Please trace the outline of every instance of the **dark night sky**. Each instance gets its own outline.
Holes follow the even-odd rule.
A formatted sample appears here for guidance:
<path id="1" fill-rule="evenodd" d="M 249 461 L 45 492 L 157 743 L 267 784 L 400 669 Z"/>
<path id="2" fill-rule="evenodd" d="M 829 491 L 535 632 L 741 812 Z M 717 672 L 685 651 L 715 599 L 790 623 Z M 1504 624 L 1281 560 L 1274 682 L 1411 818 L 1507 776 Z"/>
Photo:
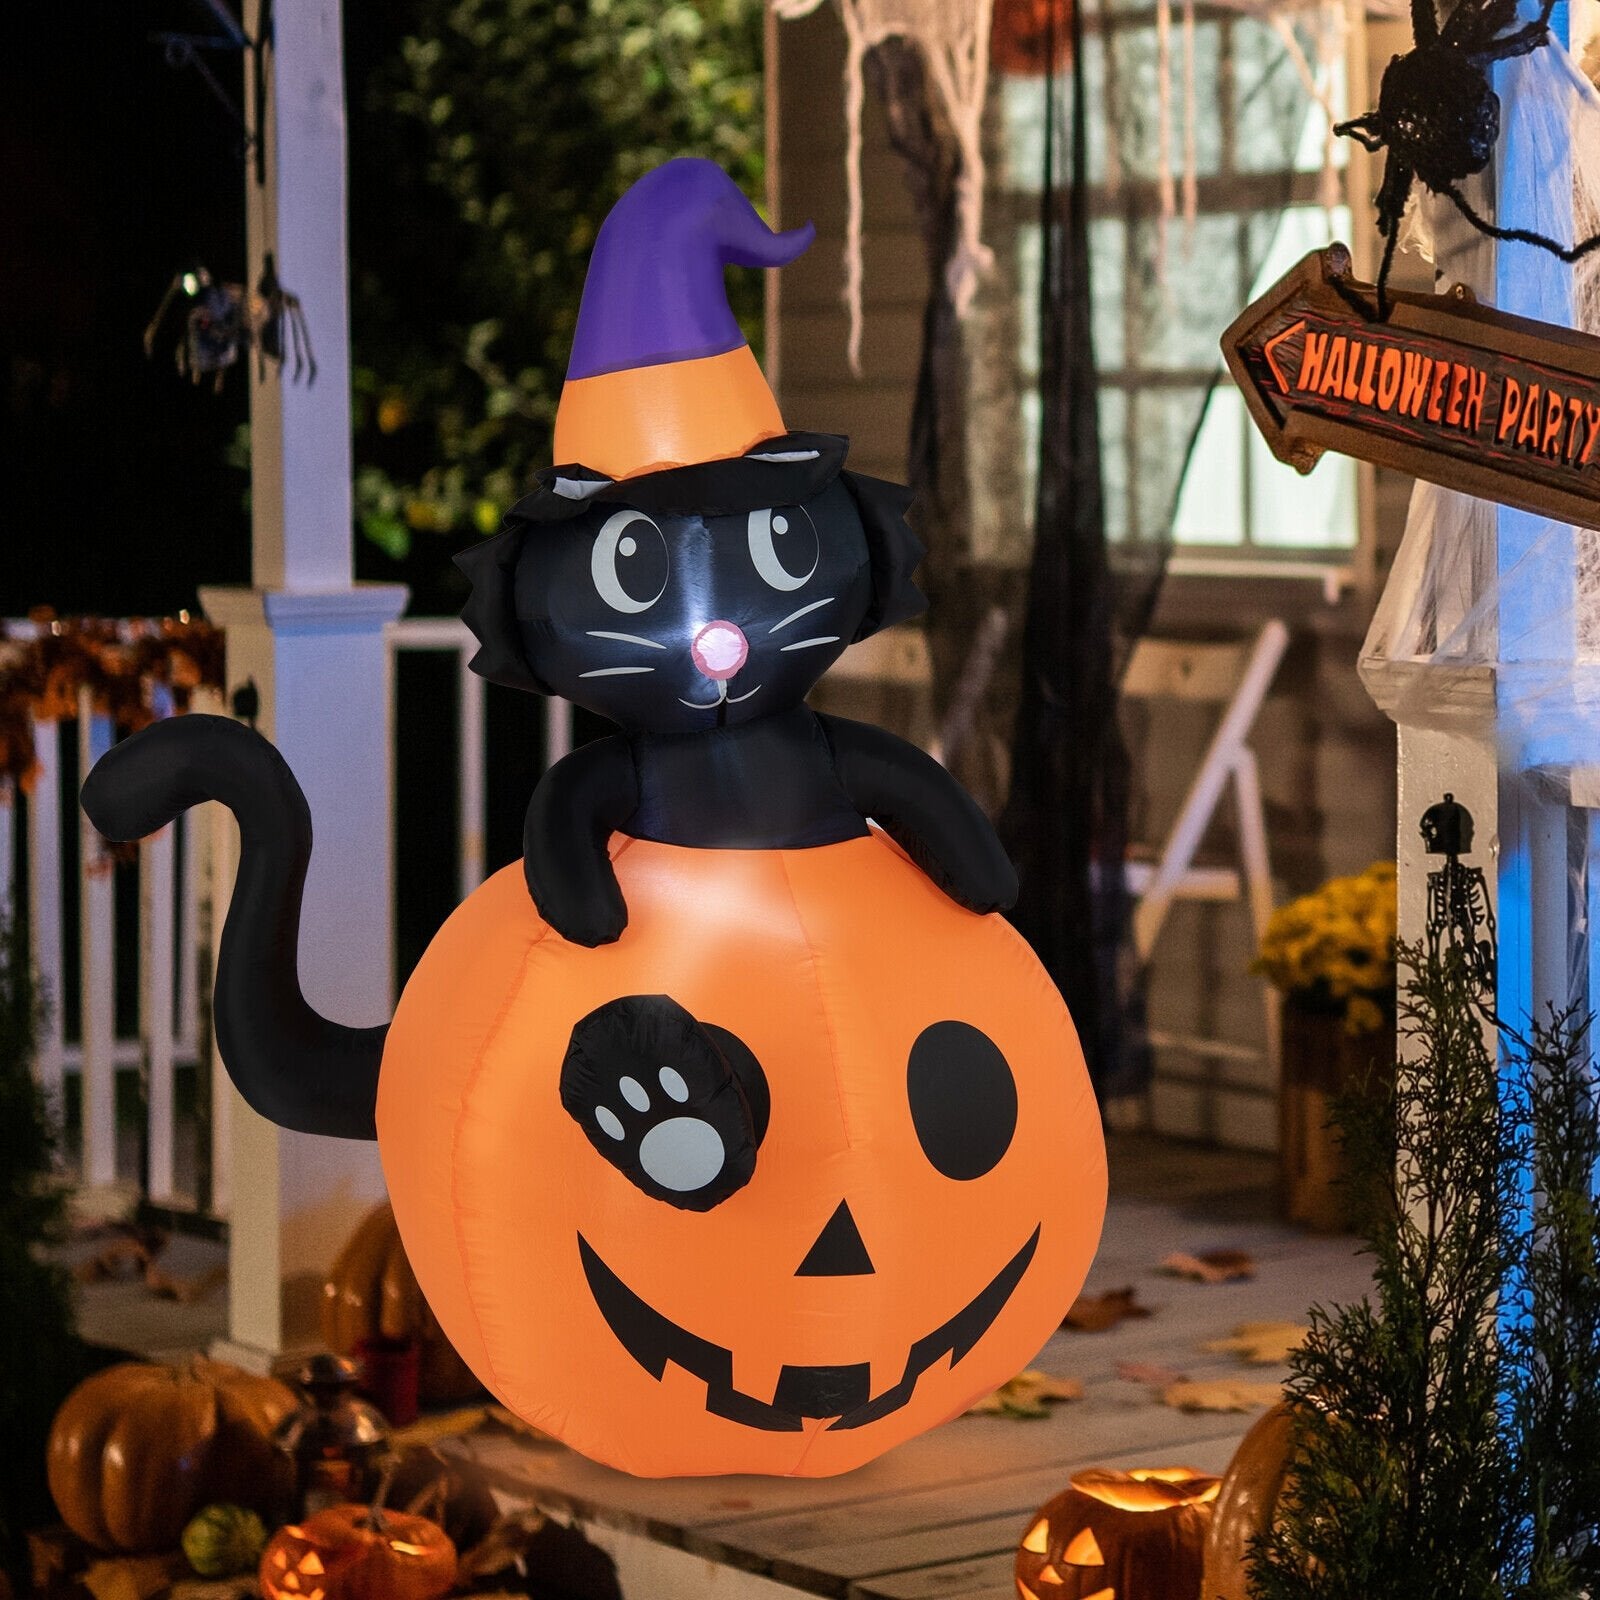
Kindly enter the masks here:
<path id="1" fill-rule="evenodd" d="M 248 581 L 249 551 L 243 475 L 223 463 L 225 447 L 246 412 L 245 385 L 235 371 L 220 396 L 176 376 L 170 340 L 147 362 L 140 345 L 143 329 L 179 264 L 198 259 L 222 280 L 238 279 L 244 266 L 243 180 L 237 129 L 194 72 L 171 70 L 150 35 L 158 29 L 208 30 L 199 0 L 15 0 L 0 8 L 0 547 L 0 616 L 22 614 L 33 605 L 116 614 L 169 612 L 191 604 L 201 583 Z M 404 6 L 356 9 L 347 63 L 358 86 L 367 63 L 397 29 Z M 236 91 L 239 58 L 221 56 L 218 75 Z M 365 576 L 384 576 L 382 558 L 364 549 L 359 555 Z"/>

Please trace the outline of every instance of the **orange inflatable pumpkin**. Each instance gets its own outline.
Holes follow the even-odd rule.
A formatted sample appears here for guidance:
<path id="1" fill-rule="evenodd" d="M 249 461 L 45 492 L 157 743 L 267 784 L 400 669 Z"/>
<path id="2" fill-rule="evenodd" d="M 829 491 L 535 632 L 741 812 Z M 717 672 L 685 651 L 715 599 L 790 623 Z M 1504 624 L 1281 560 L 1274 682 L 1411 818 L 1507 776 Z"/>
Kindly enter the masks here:
<path id="1" fill-rule="evenodd" d="M 612 852 L 631 920 L 617 943 L 586 950 L 549 933 L 514 866 L 492 877 L 448 920 L 411 977 L 388 1036 L 377 1105 L 379 1140 L 392 1201 L 416 1276 L 451 1342 L 509 1408 L 587 1454 L 634 1473 L 758 1472 L 815 1475 L 845 1471 L 955 1413 L 1023 1368 L 1049 1336 L 1088 1269 L 1103 1218 L 1106 1173 L 1099 1118 L 1076 1037 L 1051 983 L 1021 938 L 1000 918 L 958 908 L 881 835 L 818 849 L 707 852 L 617 838 Z M 750 1181 L 705 1212 L 665 1205 L 600 1156 L 574 1117 L 560 1114 L 558 1079 L 575 1023 L 617 996 L 664 988 L 695 1016 L 736 1036 L 761 1064 L 770 1098 L 769 1119 Z M 647 1118 L 671 1112 L 676 1084 L 650 1081 L 642 1068 L 612 1101 L 651 1100 Z"/>

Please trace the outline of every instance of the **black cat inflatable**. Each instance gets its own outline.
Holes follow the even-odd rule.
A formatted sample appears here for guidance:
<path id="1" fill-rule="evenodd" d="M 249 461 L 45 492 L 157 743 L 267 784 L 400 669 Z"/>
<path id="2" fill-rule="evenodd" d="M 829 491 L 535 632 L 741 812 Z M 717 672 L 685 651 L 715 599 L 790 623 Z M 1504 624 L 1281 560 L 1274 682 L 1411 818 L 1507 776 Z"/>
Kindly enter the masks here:
<path id="1" fill-rule="evenodd" d="M 300 995 L 293 958 L 311 825 L 297 783 L 267 742 L 225 719 L 180 718 L 132 738 L 99 763 L 84 790 L 90 817 L 111 837 L 138 837 L 202 798 L 221 798 L 239 814 L 244 849 L 216 982 L 218 1042 L 239 1088 L 263 1115 L 308 1131 L 377 1138 L 405 1248 L 434 1312 L 464 1358 L 508 1407 L 593 1457 L 641 1474 L 843 1471 L 962 1409 L 1031 1360 L 1082 1284 L 1104 1217 L 1105 1168 L 1098 1116 L 1070 1018 L 1030 951 L 997 913 L 1015 897 L 1015 876 L 984 815 L 937 763 L 880 729 L 811 712 L 803 697 L 844 648 L 920 610 L 904 489 L 847 471 L 845 439 L 788 431 L 725 302 L 724 265 L 779 265 L 806 248 L 810 229 L 774 235 L 715 165 L 676 160 L 635 184 L 601 229 L 590 267 L 556 433 L 556 460 L 496 537 L 463 556 L 480 674 L 516 688 L 563 695 L 612 719 L 620 731 L 577 750 L 541 779 L 527 813 L 524 861 L 495 874 L 454 913 L 417 966 L 388 1029 L 350 1030 L 313 1013 Z"/>

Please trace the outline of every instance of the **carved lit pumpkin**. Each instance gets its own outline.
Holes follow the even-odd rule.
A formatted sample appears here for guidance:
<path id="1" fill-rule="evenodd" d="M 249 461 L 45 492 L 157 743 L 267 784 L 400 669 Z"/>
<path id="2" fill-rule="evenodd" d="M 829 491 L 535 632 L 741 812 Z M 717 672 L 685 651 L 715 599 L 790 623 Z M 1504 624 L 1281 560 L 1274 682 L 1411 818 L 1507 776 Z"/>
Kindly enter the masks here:
<path id="1" fill-rule="evenodd" d="M 456 1548 L 442 1529 L 425 1517 L 349 1504 L 331 1507 L 279 1530 L 265 1548 L 257 1575 L 264 1600 L 437 1600 L 454 1586 L 457 1565 Z"/>
<path id="2" fill-rule="evenodd" d="M 1206 1541 L 1204 1579 L 1204 1600 L 1249 1600 L 1248 1568 L 1252 1539 L 1270 1529 L 1289 1469 L 1292 1443 L 1293 1413 L 1288 1402 L 1279 1402 L 1262 1415 L 1243 1438 L 1223 1477 Z"/>
<path id="3" fill-rule="evenodd" d="M 1220 1479 L 1182 1466 L 1119 1472 L 1091 1468 L 1073 1475 L 1069 1489 L 1046 1505 L 1023 1538 L 1016 1560 L 1015 1573 L 1020 1600 L 1192 1600 L 1200 1594 L 1204 1543 Z"/>
<path id="4" fill-rule="evenodd" d="M 416 1280 L 402 1244 L 391 1205 L 383 1202 L 368 1213 L 345 1244 L 325 1280 L 321 1313 L 321 1335 L 330 1348 L 342 1355 L 352 1355 L 361 1339 L 416 1339 L 420 1358 L 418 1389 L 424 1403 L 451 1403 L 477 1395 L 482 1386 L 442 1332 Z"/>
<path id="5" fill-rule="evenodd" d="M 49 1488 L 66 1526 L 97 1549 L 133 1553 L 175 1549 L 187 1523 L 204 1505 L 221 1500 L 267 1514 L 286 1487 L 286 1467 L 270 1443 L 273 1427 L 299 1405 L 295 1394 L 283 1384 L 221 1363 L 196 1358 L 181 1369 L 145 1363 L 120 1363 L 92 1375 L 69 1394 L 54 1418 L 46 1454 Z"/>
<path id="6" fill-rule="evenodd" d="M 999 72 L 1021 76 L 1037 76 L 1060 69 L 1071 57 L 1072 0 L 994 0 L 991 35 L 991 65 Z M 1055 45 L 1053 60 L 1051 53 L 1052 31 Z"/>
<path id="7" fill-rule="evenodd" d="M 618 942 L 588 949 L 551 937 L 530 902 L 520 863 L 495 875 L 451 915 L 414 971 L 387 1037 L 376 1119 L 389 1193 L 418 1279 L 450 1340 L 510 1410 L 588 1455 L 641 1476 L 733 1471 L 816 1476 L 845 1471 L 959 1412 L 1025 1367 L 1055 1327 L 1087 1272 L 1104 1218 L 1105 1158 L 1099 1116 L 1074 1030 L 1047 975 L 1008 923 L 959 908 L 878 834 L 818 849 L 687 849 L 620 837 L 612 846 L 630 921 Z M 596 1148 L 628 1122 L 671 1128 L 685 1084 L 655 1058 L 615 1068 L 599 1114 L 564 1110 L 561 1074 L 576 1024 L 622 997 L 662 992 L 718 1034 L 765 1088 L 753 1175 L 703 1210 L 667 1204 Z"/>

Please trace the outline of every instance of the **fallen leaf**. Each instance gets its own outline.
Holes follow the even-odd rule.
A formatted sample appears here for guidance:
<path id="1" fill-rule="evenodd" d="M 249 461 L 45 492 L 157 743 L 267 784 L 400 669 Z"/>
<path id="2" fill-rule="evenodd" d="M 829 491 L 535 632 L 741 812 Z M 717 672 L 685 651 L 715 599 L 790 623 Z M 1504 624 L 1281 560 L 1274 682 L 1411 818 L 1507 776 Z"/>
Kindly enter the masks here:
<path id="1" fill-rule="evenodd" d="M 390 1434 L 390 1443 L 396 1447 L 431 1444 L 440 1440 L 463 1436 L 483 1426 L 487 1417 L 487 1408 L 480 1405 L 420 1419 Z"/>
<path id="2" fill-rule="evenodd" d="M 1115 1375 L 1118 1379 L 1128 1382 L 1160 1387 L 1187 1381 L 1187 1374 L 1161 1364 L 1124 1361 L 1116 1364 Z"/>
<path id="3" fill-rule="evenodd" d="M 1303 1342 L 1310 1330 L 1306 1325 L 1292 1322 L 1269 1321 L 1265 1322 L 1250 1322 L 1238 1325 L 1230 1337 L 1206 1342 L 1200 1348 L 1207 1352 L 1236 1354 L 1243 1363 L 1254 1365 L 1279 1365 L 1286 1362 L 1291 1352 Z"/>
<path id="4" fill-rule="evenodd" d="M 1224 1379 L 1218 1380 L 1181 1382 L 1169 1385 L 1162 1392 L 1161 1398 L 1164 1404 L 1183 1411 L 1225 1412 L 1248 1411 L 1272 1405 L 1282 1397 L 1281 1387 L 1276 1384 Z"/>
<path id="5" fill-rule="evenodd" d="M 1081 1295 L 1068 1311 L 1061 1325 L 1065 1329 L 1088 1332 L 1103 1331 L 1114 1327 L 1124 1320 L 1151 1316 L 1150 1309 L 1136 1303 L 1136 1289 L 1130 1286 L 1096 1295 Z"/>
<path id="6" fill-rule="evenodd" d="M 144 1280 L 146 1288 L 157 1297 L 171 1299 L 181 1304 L 189 1304 L 203 1299 L 228 1280 L 228 1270 L 225 1265 L 216 1265 L 196 1275 L 182 1276 L 169 1273 L 156 1262 L 151 1262 L 145 1267 Z"/>
<path id="7" fill-rule="evenodd" d="M 95 1600 L 149 1600 L 170 1588 L 174 1580 L 187 1570 L 187 1562 L 180 1554 L 136 1557 L 118 1557 L 96 1561 L 83 1573 L 79 1581 Z"/>
<path id="8" fill-rule="evenodd" d="M 484 1408 L 484 1426 L 497 1427 L 514 1433 L 526 1440 L 538 1444 L 556 1444 L 560 1442 L 556 1437 L 528 1423 L 501 1405 L 491 1403 Z"/>
<path id="9" fill-rule="evenodd" d="M 505 1513 L 474 1548 L 460 1557 L 458 1571 L 465 1578 L 491 1577 L 513 1568 L 522 1570 L 528 1550 L 544 1529 L 549 1519 L 532 1506 Z"/>
<path id="10" fill-rule="evenodd" d="M 1082 1383 L 1078 1379 L 1054 1377 L 1034 1369 L 1027 1369 L 969 1407 L 967 1414 L 1005 1415 L 1020 1419 L 1035 1419 L 1047 1416 L 1051 1404 L 1080 1399 L 1083 1394 Z"/>
<path id="11" fill-rule="evenodd" d="M 1164 1273 L 1210 1284 L 1253 1278 L 1257 1270 L 1253 1257 L 1244 1251 L 1220 1249 L 1200 1253 L 1196 1255 L 1180 1252 L 1168 1255 L 1160 1264 L 1158 1270 Z"/>
<path id="12" fill-rule="evenodd" d="M 78 1263 L 72 1272 L 77 1282 L 88 1284 L 132 1277 L 147 1269 L 155 1257 L 155 1252 L 138 1239 L 131 1237 L 118 1237 L 109 1242 L 93 1255 Z"/>

